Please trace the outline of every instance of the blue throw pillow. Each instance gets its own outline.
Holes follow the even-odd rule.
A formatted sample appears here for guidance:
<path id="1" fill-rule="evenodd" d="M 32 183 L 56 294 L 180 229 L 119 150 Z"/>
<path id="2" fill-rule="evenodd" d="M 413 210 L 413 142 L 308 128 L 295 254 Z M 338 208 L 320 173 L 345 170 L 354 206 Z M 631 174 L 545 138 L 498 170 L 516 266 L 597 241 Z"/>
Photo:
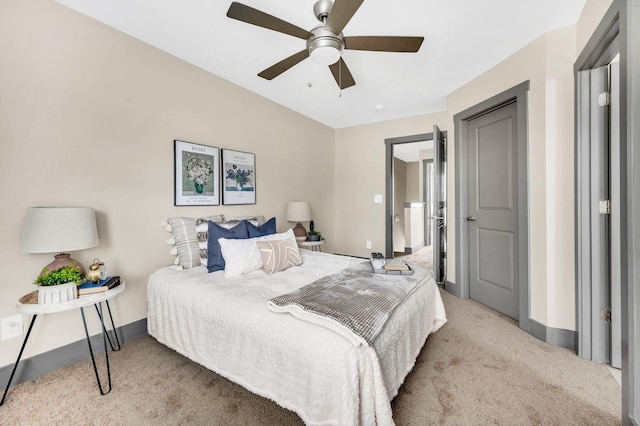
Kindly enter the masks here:
<path id="1" fill-rule="evenodd" d="M 236 239 L 245 239 L 249 238 L 246 222 L 243 220 L 231 229 L 225 228 L 211 221 L 208 222 L 208 236 L 207 247 L 208 253 L 207 266 L 208 272 L 212 272 L 225 269 L 225 263 L 218 240 L 219 238 Z"/>
<path id="2" fill-rule="evenodd" d="M 259 237 L 276 233 L 276 221 L 275 217 L 273 217 L 260 226 L 256 226 L 249 222 L 247 222 L 247 226 L 249 238 Z"/>

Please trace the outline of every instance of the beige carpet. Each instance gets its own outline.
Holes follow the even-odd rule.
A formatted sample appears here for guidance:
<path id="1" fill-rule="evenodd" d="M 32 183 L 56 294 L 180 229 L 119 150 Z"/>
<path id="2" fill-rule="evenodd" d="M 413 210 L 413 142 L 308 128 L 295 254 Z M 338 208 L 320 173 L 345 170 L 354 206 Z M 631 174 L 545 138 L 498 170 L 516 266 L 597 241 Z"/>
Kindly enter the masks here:
<path id="1" fill-rule="evenodd" d="M 410 374 L 392 404 L 396 425 L 612 425 L 620 423 L 620 388 L 605 366 L 580 359 L 571 351 L 547 345 L 519 330 L 513 321 L 471 300 L 461 300 L 444 292 L 444 300 L 450 322 L 429 338 Z M 0 425 L 289 425 L 302 423 L 296 415 L 263 398 L 257 396 L 205 369 L 159 344 L 149 336 L 124 343 L 122 351 L 111 354 L 113 389 L 106 397 L 99 395 L 88 357 L 72 366 L 58 370 L 32 383 L 25 383 L 12 388 L 4 406 L 0 407 Z"/>

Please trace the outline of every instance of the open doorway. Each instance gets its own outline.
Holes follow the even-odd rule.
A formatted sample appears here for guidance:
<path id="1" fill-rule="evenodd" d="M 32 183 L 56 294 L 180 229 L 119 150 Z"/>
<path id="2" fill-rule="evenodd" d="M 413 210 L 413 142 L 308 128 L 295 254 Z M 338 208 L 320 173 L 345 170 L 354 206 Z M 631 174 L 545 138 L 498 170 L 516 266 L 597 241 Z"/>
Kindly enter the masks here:
<path id="1" fill-rule="evenodd" d="M 396 145 L 393 150 L 393 203 L 394 209 L 392 235 L 393 233 L 393 258 L 402 258 L 406 261 L 433 270 L 433 259 L 431 242 L 432 232 L 429 219 L 433 214 L 433 188 L 425 187 L 425 182 L 428 186 L 433 184 L 433 140 L 419 141 Z"/>
<path id="2" fill-rule="evenodd" d="M 432 270 L 437 282 L 443 284 L 446 274 L 446 132 L 440 132 L 438 127 L 434 125 L 434 132 L 396 138 L 386 139 L 386 217 L 385 258 L 403 257 L 407 260 Z"/>

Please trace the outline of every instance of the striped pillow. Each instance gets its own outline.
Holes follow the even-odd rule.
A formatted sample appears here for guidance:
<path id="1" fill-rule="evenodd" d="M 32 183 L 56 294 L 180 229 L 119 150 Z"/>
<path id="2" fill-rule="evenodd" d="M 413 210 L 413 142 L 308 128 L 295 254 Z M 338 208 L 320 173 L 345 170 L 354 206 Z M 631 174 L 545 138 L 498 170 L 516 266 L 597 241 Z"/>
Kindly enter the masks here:
<path id="1" fill-rule="evenodd" d="M 179 269 L 186 269 L 201 265 L 201 258 L 196 227 L 196 223 L 204 221 L 205 225 L 208 221 L 212 221 L 216 223 L 220 223 L 224 220 L 222 215 L 215 215 L 203 218 L 179 217 L 169 218 L 162 222 L 163 228 L 172 234 L 172 238 L 166 241 L 171 245 L 175 246 L 170 253 L 176 256 L 175 263 Z"/>
<path id="2" fill-rule="evenodd" d="M 288 238 L 283 240 L 263 241 L 256 241 L 261 256 L 264 270 L 269 274 L 283 271 L 291 267 L 301 265 L 302 261 L 298 246 L 294 239 Z"/>

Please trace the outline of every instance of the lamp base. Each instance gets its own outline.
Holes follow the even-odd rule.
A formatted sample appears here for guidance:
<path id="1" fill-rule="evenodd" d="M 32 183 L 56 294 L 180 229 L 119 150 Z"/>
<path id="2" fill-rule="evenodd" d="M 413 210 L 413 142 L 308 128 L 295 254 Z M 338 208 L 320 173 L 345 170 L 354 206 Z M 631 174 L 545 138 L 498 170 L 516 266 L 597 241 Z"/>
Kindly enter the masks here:
<path id="1" fill-rule="evenodd" d="M 301 223 L 297 223 L 297 224 L 293 229 L 294 234 L 297 240 L 300 238 L 304 237 L 306 240 L 307 235 L 307 231 L 306 230 Z"/>
<path id="2" fill-rule="evenodd" d="M 61 253 L 54 256 L 54 261 L 44 267 L 43 272 L 45 268 L 49 271 L 54 271 L 70 264 L 75 263 L 80 269 L 83 276 L 87 275 L 86 274 L 86 270 L 81 263 L 71 258 L 69 253 Z"/>

